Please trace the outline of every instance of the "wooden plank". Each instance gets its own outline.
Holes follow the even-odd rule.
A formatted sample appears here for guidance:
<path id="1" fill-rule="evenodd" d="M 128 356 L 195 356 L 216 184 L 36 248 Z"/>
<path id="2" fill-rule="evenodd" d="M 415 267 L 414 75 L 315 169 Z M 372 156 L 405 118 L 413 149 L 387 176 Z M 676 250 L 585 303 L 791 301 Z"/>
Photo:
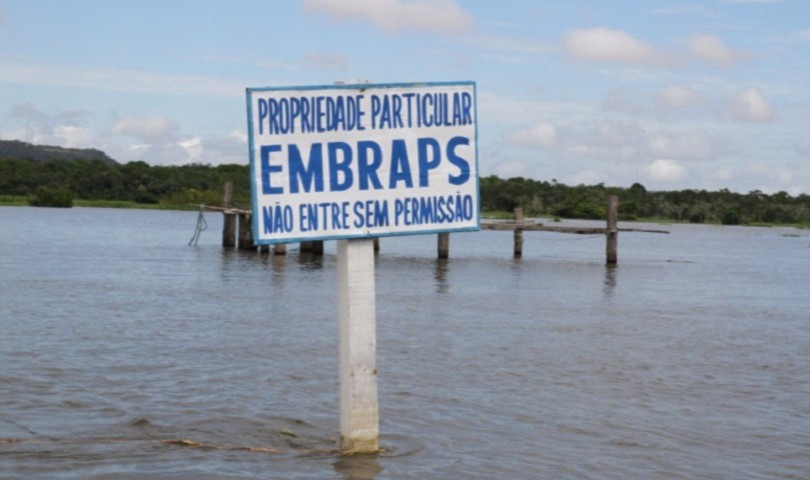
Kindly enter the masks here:
<path id="1" fill-rule="evenodd" d="M 563 233 L 582 234 L 601 234 L 605 233 L 606 228 L 586 227 L 556 226 L 549 226 L 541 224 L 524 223 L 520 225 L 510 222 L 500 222 L 496 223 L 482 223 L 481 228 L 485 230 L 512 231 L 518 228 L 524 231 L 547 231 Z"/>
<path id="2" fill-rule="evenodd" d="M 550 226 L 539 223 L 525 223 L 518 225 L 513 222 L 482 222 L 481 226 L 481 230 L 510 231 L 520 228 L 524 231 L 545 231 L 562 233 L 591 235 L 596 234 L 607 234 L 607 228 L 599 227 Z M 618 228 L 617 231 L 622 232 L 635 232 L 650 233 L 669 234 L 670 232 L 665 230 L 634 228 Z"/>
<path id="3" fill-rule="evenodd" d="M 618 228 L 617 230 L 620 232 L 633 232 L 648 233 L 669 234 L 670 232 L 666 230 L 650 229 L 628 228 Z"/>
<path id="4" fill-rule="evenodd" d="M 203 207 L 205 211 L 211 211 L 227 213 L 236 214 L 251 214 L 253 210 L 246 209 L 242 209 L 234 207 L 232 208 L 221 207 L 209 205 L 204 205 Z M 191 206 L 199 207 L 199 204 L 188 204 Z"/>

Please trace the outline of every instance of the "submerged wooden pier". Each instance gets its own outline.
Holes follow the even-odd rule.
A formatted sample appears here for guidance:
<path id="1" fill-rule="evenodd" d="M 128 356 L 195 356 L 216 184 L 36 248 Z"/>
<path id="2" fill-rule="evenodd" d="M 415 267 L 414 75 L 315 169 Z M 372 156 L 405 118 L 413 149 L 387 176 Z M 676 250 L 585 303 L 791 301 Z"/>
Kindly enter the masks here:
<path id="1" fill-rule="evenodd" d="M 523 253 L 524 232 L 539 231 L 581 235 L 605 235 L 606 240 L 605 255 L 606 265 L 618 264 L 618 232 L 635 232 L 669 234 L 666 230 L 631 228 L 618 228 L 618 197 L 610 196 L 606 203 L 606 227 L 564 226 L 546 225 L 533 220 L 524 219 L 522 208 L 515 208 L 513 220 L 482 220 L 481 230 L 513 231 L 513 257 L 521 257 Z M 241 250 L 256 250 L 257 246 L 253 243 L 251 224 L 251 211 L 234 207 L 232 199 L 233 195 L 233 184 L 227 181 L 224 192 L 224 207 L 205 206 L 205 210 L 222 212 L 223 216 L 222 246 L 230 248 L 237 247 Z M 437 238 L 437 257 L 444 259 L 449 258 L 450 246 L 450 233 L 438 233 Z M 300 241 L 300 251 L 321 256 L 324 252 L 323 241 Z M 286 255 L 286 244 L 277 244 L 272 247 L 273 255 Z M 380 251 L 379 238 L 374 238 L 374 252 Z M 260 252 L 267 253 L 271 250 L 269 246 L 265 245 L 258 248 Z"/>

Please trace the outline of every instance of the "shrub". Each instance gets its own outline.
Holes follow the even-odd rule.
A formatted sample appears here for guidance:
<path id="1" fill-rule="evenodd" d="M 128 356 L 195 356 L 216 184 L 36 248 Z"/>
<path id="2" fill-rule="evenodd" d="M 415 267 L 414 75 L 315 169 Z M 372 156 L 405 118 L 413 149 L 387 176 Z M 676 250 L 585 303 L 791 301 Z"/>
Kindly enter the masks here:
<path id="1" fill-rule="evenodd" d="M 34 195 L 29 200 L 29 204 L 32 206 L 48 207 L 71 208 L 73 205 L 73 195 L 67 188 L 57 188 L 41 186 L 37 188 Z"/>
<path id="2" fill-rule="evenodd" d="M 723 216 L 721 222 L 724 225 L 739 225 L 741 222 L 740 213 L 733 209 L 726 212 Z"/>

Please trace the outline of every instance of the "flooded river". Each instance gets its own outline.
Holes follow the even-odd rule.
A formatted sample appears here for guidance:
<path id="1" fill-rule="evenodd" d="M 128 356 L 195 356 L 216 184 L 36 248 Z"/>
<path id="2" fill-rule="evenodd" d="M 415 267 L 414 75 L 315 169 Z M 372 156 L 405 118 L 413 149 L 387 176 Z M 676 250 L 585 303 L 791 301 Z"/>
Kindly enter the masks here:
<path id="1" fill-rule="evenodd" d="M 524 257 L 513 260 L 511 232 L 451 234 L 450 260 L 436 260 L 436 236 L 383 238 L 377 261 L 377 327 L 382 455 L 347 457 L 337 455 L 338 407 L 336 247 L 328 241 L 324 257 L 301 253 L 291 244 L 285 257 L 224 249 L 220 246 L 221 216 L 206 213 L 209 226 L 196 246 L 188 246 L 198 213 L 76 208 L 61 210 L 0 206 L 0 478 L 9 479 L 568 479 L 804 479 L 810 472 L 810 230 L 650 224 L 671 234 L 620 233 L 618 267 L 604 266 L 605 238 L 542 232 L 524 232 Z"/>

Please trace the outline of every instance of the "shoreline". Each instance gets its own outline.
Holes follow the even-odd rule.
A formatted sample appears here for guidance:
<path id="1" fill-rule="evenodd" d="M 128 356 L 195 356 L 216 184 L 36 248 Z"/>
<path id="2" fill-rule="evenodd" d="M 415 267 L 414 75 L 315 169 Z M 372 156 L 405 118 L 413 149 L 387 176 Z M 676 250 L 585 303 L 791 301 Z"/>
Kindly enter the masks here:
<path id="1" fill-rule="evenodd" d="M 104 200 L 92 200 L 74 199 L 72 207 L 83 208 L 102 208 L 156 210 L 197 211 L 200 207 L 193 205 L 157 204 L 145 204 L 132 201 Z M 694 223 L 661 218 L 636 218 L 634 219 L 619 219 L 625 223 L 650 223 L 666 225 L 691 224 L 695 225 L 738 226 L 768 228 L 785 227 L 801 230 L 810 229 L 810 224 L 791 224 L 756 222 L 737 225 L 723 225 L 719 222 L 708 222 Z M 21 207 L 29 207 L 28 197 L 0 195 L 0 206 Z M 480 213 L 481 219 L 510 220 L 514 219 L 514 215 L 509 212 L 494 211 Z M 539 216 L 537 217 L 527 217 L 547 223 L 557 223 L 563 220 L 583 220 L 598 221 L 603 219 L 583 219 Z"/>

